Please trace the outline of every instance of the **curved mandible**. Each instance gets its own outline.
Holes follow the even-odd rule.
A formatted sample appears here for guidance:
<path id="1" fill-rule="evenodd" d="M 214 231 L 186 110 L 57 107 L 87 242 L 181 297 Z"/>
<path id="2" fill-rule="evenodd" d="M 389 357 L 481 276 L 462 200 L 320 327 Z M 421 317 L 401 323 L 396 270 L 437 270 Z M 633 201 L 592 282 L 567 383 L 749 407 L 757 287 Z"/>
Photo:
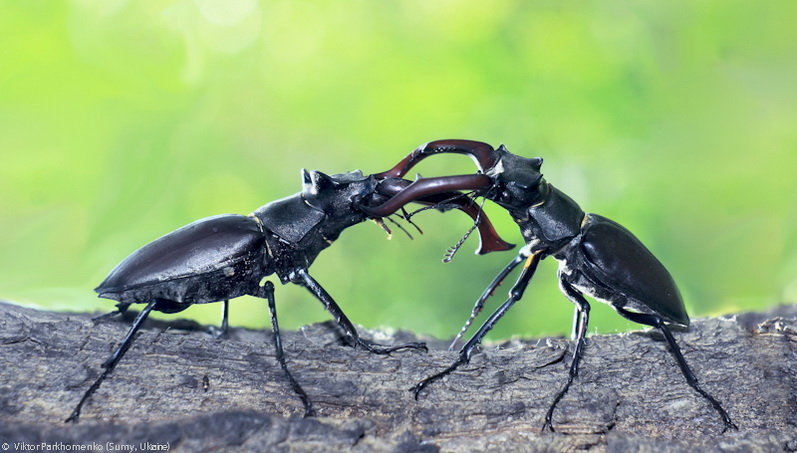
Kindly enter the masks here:
<path id="1" fill-rule="evenodd" d="M 476 253 L 480 255 L 498 251 L 505 251 L 514 248 L 514 244 L 508 242 L 502 239 L 495 229 L 489 218 L 472 199 L 459 192 L 454 191 L 450 192 L 441 192 L 414 200 L 417 203 L 428 206 L 432 206 L 440 203 L 454 206 L 468 215 L 476 222 L 479 233 L 480 243 Z M 414 183 L 405 179 L 389 178 L 382 181 L 377 187 L 377 191 L 383 195 L 394 197 Z"/>
<path id="2" fill-rule="evenodd" d="M 415 149 L 390 170 L 374 175 L 379 178 L 386 178 L 391 177 L 400 178 L 407 174 L 408 171 L 423 159 L 433 154 L 450 153 L 465 154 L 470 156 L 474 160 L 481 171 L 485 172 L 496 164 L 499 158 L 498 154 L 492 146 L 487 143 L 469 140 L 457 139 L 448 139 L 444 140 L 438 140 L 426 143 Z"/>
<path id="3" fill-rule="evenodd" d="M 378 206 L 373 207 L 363 206 L 361 208 L 365 213 L 373 217 L 384 217 L 392 214 L 405 205 L 416 200 L 433 195 L 460 190 L 471 190 L 487 188 L 491 186 L 492 182 L 491 178 L 485 175 L 477 174 L 471 175 L 462 175 L 428 178 L 421 178 L 416 180 L 385 202 Z"/>

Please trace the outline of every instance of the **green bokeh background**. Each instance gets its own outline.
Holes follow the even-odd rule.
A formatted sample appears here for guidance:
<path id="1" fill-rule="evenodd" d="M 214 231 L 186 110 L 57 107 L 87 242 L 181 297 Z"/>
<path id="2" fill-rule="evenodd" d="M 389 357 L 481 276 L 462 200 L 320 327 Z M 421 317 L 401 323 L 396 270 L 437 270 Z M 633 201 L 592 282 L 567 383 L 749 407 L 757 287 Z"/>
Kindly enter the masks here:
<path id="1" fill-rule="evenodd" d="M 615 219 L 636 233 L 669 268 L 679 283 L 693 317 L 761 308 L 797 300 L 797 2 L 791 1 L 754 2 L 731 0 L 688 2 L 563 1 L 307 1 L 202 0 L 173 2 L 116 0 L 26 1 L 0 2 L 0 299 L 59 310 L 108 310 L 112 303 L 95 298 L 92 289 L 117 262 L 141 245 L 195 219 L 219 213 L 249 213 L 262 204 L 299 191 L 301 167 L 333 173 L 359 168 L 369 173 L 385 169 L 418 144 L 438 138 L 467 138 L 506 144 L 516 154 L 545 157 L 545 176 L 589 210 Z M 428 233 L 412 242 L 398 235 L 390 241 L 371 223 L 352 227 L 310 269 L 355 322 L 368 326 L 393 326 L 441 336 L 455 334 L 482 288 L 512 255 L 471 256 L 476 243 L 469 241 L 452 264 L 440 264 L 441 255 L 470 225 L 464 214 L 427 212 L 416 218 Z M 572 307 L 557 290 L 555 261 L 544 263 L 526 296 L 497 327 L 492 337 L 568 333 Z M 287 328 L 329 318 L 302 288 L 278 285 L 277 305 Z M 267 309 L 261 301 L 243 298 L 232 306 L 231 323 L 253 327 L 267 326 Z M 468 158 L 432 158 L 417 169 L 426 176 L 475 171 Z M 611 331 L 631 326 L 597 303 L 591 330 Z M 488 211 L 504 237 L 517 243 L 521 237 L 506 213 L 492 207 Z M 219 305 L 191 307 L 185 314 L 206 322 L 217 322 Z"/>

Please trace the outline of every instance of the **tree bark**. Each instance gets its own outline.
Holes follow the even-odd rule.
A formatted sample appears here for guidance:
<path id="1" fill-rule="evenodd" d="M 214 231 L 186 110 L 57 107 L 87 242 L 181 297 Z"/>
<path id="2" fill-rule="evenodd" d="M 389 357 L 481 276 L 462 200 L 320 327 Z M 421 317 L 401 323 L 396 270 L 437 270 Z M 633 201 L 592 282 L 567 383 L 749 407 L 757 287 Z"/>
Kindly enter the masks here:
<path id="1" fill-rule="evenodd" d="M 767 313 L 750 313 L 695 321 L 690 329 L 675 335 L 702 386 L 723 404 L 741 430 L 723 433 L 721 419 L 708 402 L 688 386 L 661 336 L 649 330 L 589 337 L 579 376 L 554 413 L 555 433 L 541 433 L 544 416 L 554 396 L 566 380 L 573 344 L 564 338 L 514 340 L 484 347 L 466 366 L 428 387 L 417 402 L 407 390 L 420 379 L 443 369 L 456 358 L 443 341 L 418 337 L 410 333 L 361 330 L 363 336 L 386 344 L 420 340 L 429 342 L 430 352 L 405 351 L 382 356 L 345 346 L 333 323 L 316 324 L 282 334 L 289 366 L 314 403 L 318 417 L 302 418 L 302 407 L 275 360 L 271 332 L 233 328 L 228 339 L 216 339 L 192 321 L 148 321 L 125 357 L 85 406 L 79 424 L 63 424 L 66 417 L 101 370 L 100 365 L 129 327 L 129 316 L 94 325 L 89 314 L 52 313 L 0 303 L 0 441 L 14 451 L 20 441 L 30 444 L 96 445 L 107 451 L 130 444 L 140 451 L 163 444 L 178 451 L 238 450 L 253 451 L 573 451 L 797 451 L 797 306 L 784 306 Z"/>

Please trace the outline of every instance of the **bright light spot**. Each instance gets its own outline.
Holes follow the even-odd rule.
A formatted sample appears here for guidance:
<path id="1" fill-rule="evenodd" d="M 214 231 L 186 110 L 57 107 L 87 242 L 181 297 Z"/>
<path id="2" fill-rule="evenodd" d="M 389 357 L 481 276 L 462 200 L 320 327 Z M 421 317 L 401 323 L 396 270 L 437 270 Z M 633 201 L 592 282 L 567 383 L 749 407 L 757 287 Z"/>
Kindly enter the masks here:
<path id="1" fill-rule="evenodd" d="M 98 2 L 90 0 L 77 0 L 76 3 L 87 10 L 93 12 L 98 17 L 103 18 L 107 18 L 112 16 L 119 12 L 123 8 L 127 2 L 127 0 L 105 0 Z"/>
<path id="2" fill-rule="evenodd" d="M 226 26 L 230 26 L 235 25 L 242 21 L 254 12 L 257 6 L 255 0 L 195 0 L 198 7 L 203 18 L 209 22 L 217 25 Z"/>

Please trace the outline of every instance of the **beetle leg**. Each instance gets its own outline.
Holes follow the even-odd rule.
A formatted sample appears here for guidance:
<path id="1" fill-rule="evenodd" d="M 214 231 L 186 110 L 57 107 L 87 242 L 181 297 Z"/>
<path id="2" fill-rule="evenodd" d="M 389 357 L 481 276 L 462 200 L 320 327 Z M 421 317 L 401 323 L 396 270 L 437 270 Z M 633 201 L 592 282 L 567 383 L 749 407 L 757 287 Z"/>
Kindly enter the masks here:
<path id="1" fill-rule="evenodd" d="M 502 284 L 503 280 L 522 262 L 528 257 L 523 254 L 518 254 L 490 283 L 483 292 L 474 305 L 470 316 L 464 324 L 457 335 L 449 346 L 448 350 L 453 350 L 457 343 L 471 326 L 473 321 L 481 312 L 487 299 L 493 295 L 498 286 Z"/>
<path id="2" fill-rule="evenodd" d="M 577 377 L 579 364 L 586 344 L 585 339 L 588 327 L 590 306 L 588 302 L 578 290 L 565 280 L 564 276 L 560 274 L 560 287 L 570 301 L 576 305 L 576 313 L 574 320 L 576 324 L 573 329 L 575 336 L 576 345 L 570 367 L 568 379 L 565 385 L 555 397 L 546 414 L 543 430 L 549 430 L 553 432 L 552 419 L 553 412 L 556 406 L 561 399 L 568 391 L 575 377 Z"/>
<path id="3" fill-rule="evenodd" d="M 217 338 L 223 338 L 227 337 L 229 329 L 229 323 L 228 319 L 229 315 L 229 300 L 224 300 L 222 303 L 222 321 L 220 327 L 210 326 L 208 330 L 210 334 Z"/>
<path id="4" fill-rule="evenodd" d="M 298 269 L 296 272 L 300 278 L 293 282 L 306 288 L 324 305 L 325 309 L 331 313 L 338 324 L 343 330 L 346 337 L 350 344 L 354 347 L 358 346 L 370 352 L 378 354 L 388 354 L 395 351 L 405 349 L 416 349 L 428 351 L 426 344 L 422 342 L 414 342 L 393 346 L 386 346 L 367 340 L 360 338 L 354 326 L 327 291 L 314 279 L 310 276 L 306 269 Z"/>
<path id="5" fill-rule="evenodd" d="M 143 310 L 138 314 L 123 340 L 114 352 L 101 366 L 105 369 L 85 393 L 71 414 L 65 421 L 65 423 L 74 422 L 78 422 L 82 407 L 91 395 L 97 390 L 108 375 L 110 374 L 132 344 L 136 333 L 140 328 L 145 320 L 157 303 L 157 299 L 147 304 Z"/>
<path id="6" fill-rule="evenodd" d="M 229 323 L 228 319 L 229 315 L 229 300 L 224 300 L 222 310 L 223 311 L 221 327 L 221 336 L 226 336 L 228 332 L 229 327 Z"/>
<path id="7" fill-rule="evenodd" d="M 655 327 L 661 330 L 678 365 L 688 384 L 709 402 L 720 415 L 724 423 L 723 433 L 729 429 L 738 430 L 738 426 L 734 424 L 729 415 L 717 400 L 699 386 L 698 379 L 688 365 L 674 337 L 662 318 L 658 316 L 631 312 L 621 308 L 615 307 L 619 314 L 634 322 Z"/>
<path id="8" fill-rule="evenodd" d="M 123 315 L 128 309 L 131 304 L 129 303 L 123 303 L 119 302 L 121 303 L 116 304 L 116 309 L 112 311 L 96 317 L 92 318 L 91 321 L 95 323 L 99 323 L 118 315 Z"/>
<path id="9" fill-rule="evenodd" d="M 577 304 L 574 308 L 572 328 L 571 335 L 571 340 L 576 340 L 578 336 L 579 326 L 582 321 L 582 312 Z"/>
<path id="10" fill-rule="evenodd" d="M 523 269 L 516 282 L 510 290 L 508 299 L 494 312 L 490 316 L 473 336 L 460 350 L 458 359 L 446 369 L 423 380 L 410 389 L 413 394 L 417 401 L 420 392 L 431 383 L 449 374 L 455 370 L 460 366 L 469 362 L 474 349 L 494 326 L 497 322 L 511 307 L 516 302 L 520 299 L 534 274 L 541 257 L 541 253 L 536 253 L 527 257 Z"/>
<path id="11" fill-rule="evenodd" d="M 273 335 L 276 357 L 288 380 L 292 388 L 302 402 L 305 410 L 304 415 L 306 417 L 315 415 L 312 405 L 306 393 L 288 369 L 285 358 L 278 322 L 274 294 L 274 285 L 268 280 L 262 288 L 258 292 L 257 297 L 259 297 L 267 299 L 271 315 Z"/>

